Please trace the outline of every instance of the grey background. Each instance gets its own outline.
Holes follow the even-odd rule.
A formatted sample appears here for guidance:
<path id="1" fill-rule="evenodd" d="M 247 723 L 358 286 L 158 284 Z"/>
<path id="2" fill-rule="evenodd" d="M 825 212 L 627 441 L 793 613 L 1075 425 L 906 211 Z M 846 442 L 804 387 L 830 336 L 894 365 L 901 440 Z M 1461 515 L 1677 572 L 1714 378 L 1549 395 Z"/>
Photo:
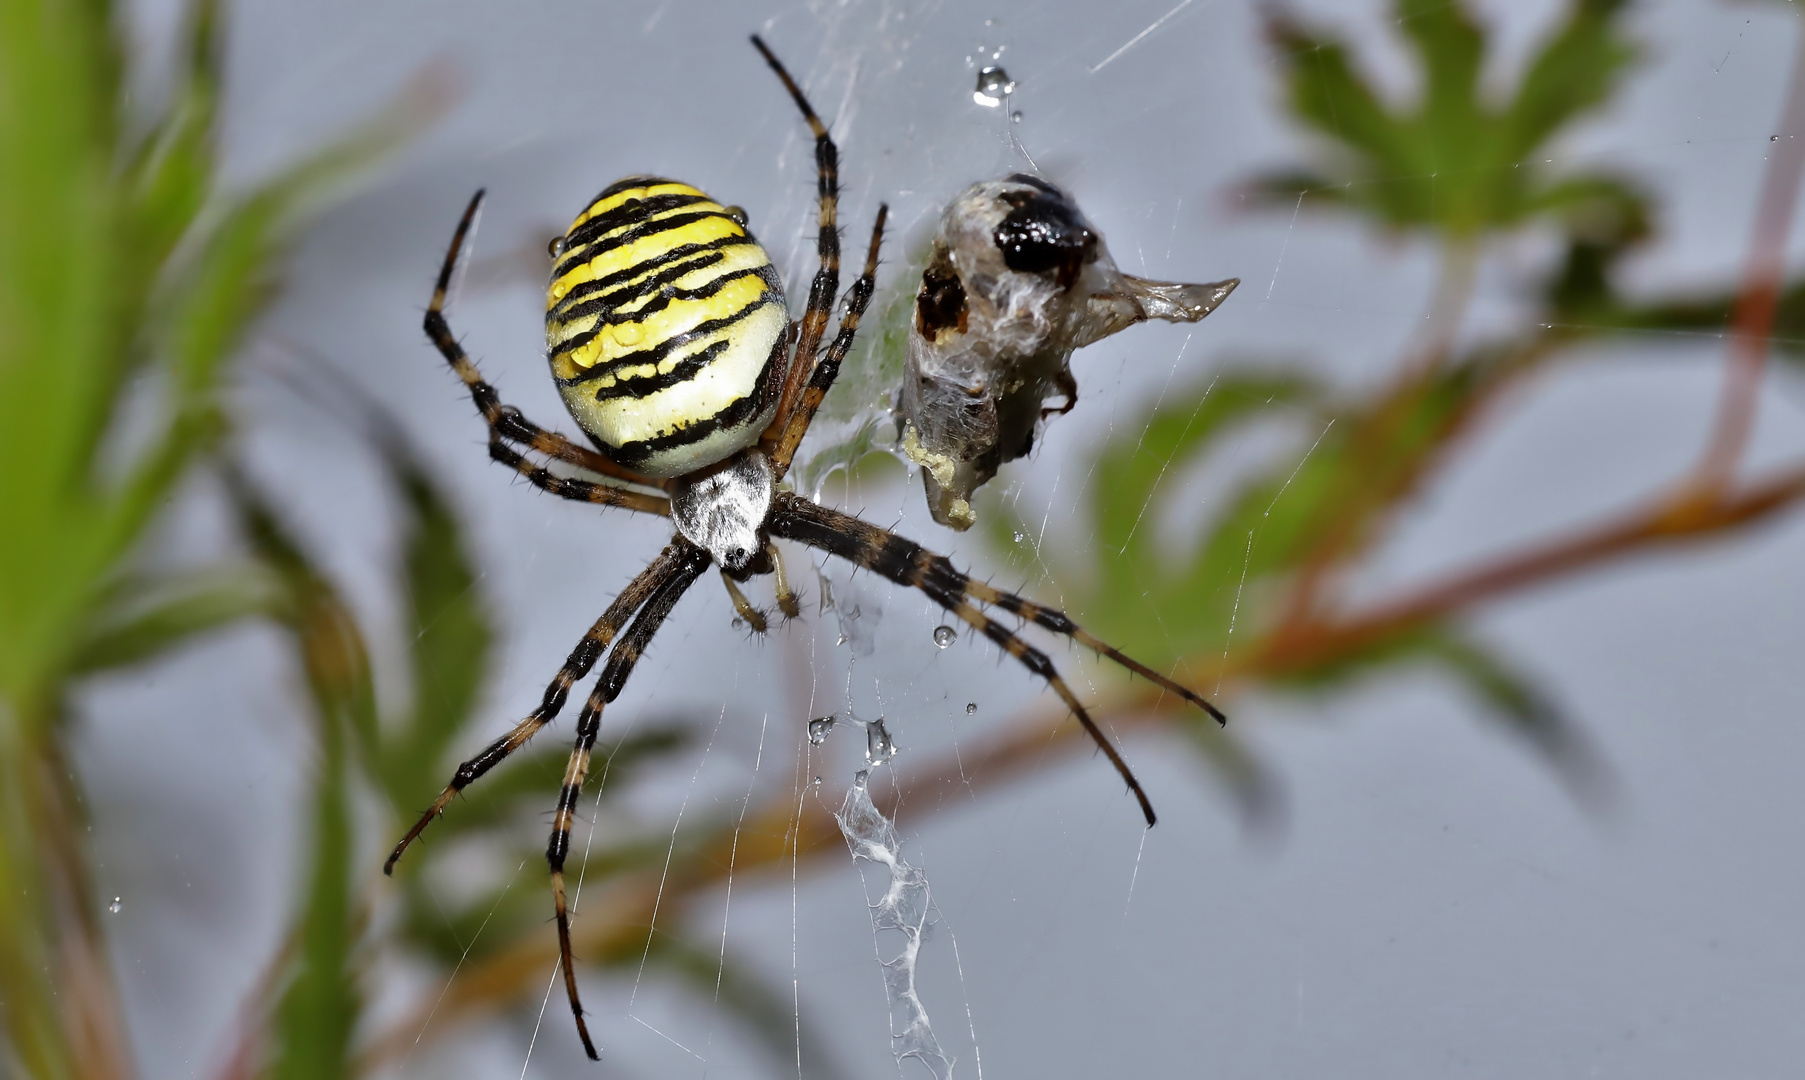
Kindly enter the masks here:
<path id="1" fill-rule="evenodd" d="M 1800 641 L 1805 641 L 1804 523 L 1796 517 L 1733 542 L 1640 559 L 1488 608 L 1478 625 L 1588 725 L 1616 772 L 1615 809 L 1591 816 L 1448 684 L 1399 678 L 1321 700 L 1237 697 L 1234 722 L 1286 779 L 1288 823 L 1274 838 L 1251 838 L 1181 747 L 1142 737 L 1126 748 L 1163 815 L 1148 835 L 1104 762 L 1083 757 L 979 799 L 956 790 L 900 819 L 949 929 L 923 949 L 923 999 L 963 1076 L 990 1075 L 1758 1077 L 1794 1076 L 1805 1053 L 1805 965 Z M 802 79 L 841 140 L 847 231 L 859 235 L 882 198 L 901 224 L 885 288 L 940 203 L 969 181 L 1017 166 L 1002 113 L 972 104 L 973 66 L 1001 46 L 1027 153 L 1078 197 L 1128 273 L 1191 280 L 1241 275 L 1243 289 L 1200 328 L 1140 327 L 1079 355 L 1086 401 L 1004 478 L 1059 545 L 1087 447 L 1163 389 L 1200 382 L 1234 353 L 1296 354 L 1352 387 L 1379 379 L 1423 312 L 1435 266 L 1426 249 L 1330 220 L 1239 212 L 1227 188 L 1256 169 L 1298 160 L 1250 3 L 1195 0 L 1110 63 L 1091 71 L 1174 6 L 1166 0 L 1101 5 L 436 3 L 239 4 L 232 28 L 228 168 L 248 181 L 367 113 L 429 60 L 461 72 L 467 93 L 453 112 L 323 219 L 298 256 L 288 293 L 253 345 L 247 384 L 256 459 L 373 626 L 394 627 L 385 494 L 364 450 L 330 419 L 295 401 L 272 373 L 322 355 L 398 410 L 471 521 L 504 637 L 477 744 L 524 708 L 598 609 L 663 542 L 663 525 L 554 502 L 488 465 L 473 410 L 417 330 L 431 276 L 462 201 L 481 184 L 492 196 L 455 325 L 507 398 L 547 421 L 562 415 L 540 364 L 537 264 L 499 271 L 492 258 L 542 244 L 595 190 L 626 172 L 662 171 L 742 205 L 800 296 L 813 174 L 802 126 L 743 38 L 760 30 Z M 245 631 L 88 695 L 78 757 L 95 804 L 100 889 L 122 901 L 110 927 L 146 1076 L 208 1075 L 287 915 L 311 745 L 281 650 L 267 632 Z M 615 733 L 649 717 L 695 716 L 712 738 L 627 802 L 646 821 L 726 806 L 800 767 L 836 806 L 859 749 L 844 731 L 799 767 L 806 717 L 845 706 L 888 717 L 908 760 L 924 760 L 1041 697 L 1042 689 L 980 642 L 935 650 L 928 602 L 857 578 L 847 586 L 878 623 L 875 653 L 854 659 L 828 614 L 748 642 L 711 581 L 686 598 L 608 720 Z M 1418 581 L 1634 501 L 1686 467 L 1701 446 L 1720 374 L 1717 342 L 1656 337 L 1598 354 L 1537 384 L 1499 415 L 1397 534 L 1365 592 Z M 1662 200 L 1664 235 L 1631 268 L 1639 289 L 1722 282 L 1737 271 L 1795 31 L 1781 5 L 1649 4 L 1633 17 L 1649 54 L 1627 93 L 1560 147 L 1574 166 L 1618 166 L 1645 179 Z M 407 1075 L 784 1075 L 744 1034 L 664 983 L 590 978 L 587 990 L 608 1061 L 590 1070 L 555 999 L 530 1056 L 534 1011 L 470 1032 L 429 1032 Z M 815 876 L 736 882 L 727 945 L 784 987 L 853 1075 L 887 1075 L 886 1013 L 857 873 L 846 862 Z M 828 495 L 982 570 L 995 569 L 978 542 L 936 528 L 901 480 Z M 1485 264 L 1469 334 L 1514 318 L 1523 279 L 1553 253 L 1551 237 L 1526 234 Z M 1381 4 L 1303 4 L 1360 40 L 1384 80 L 1409 85 Z M 1752 457 L 1774 462 L 1805 449 L 1796 383 L 1773 378 Z M 173 553 L 210 551 L 221 530 L 205 492 L 195 492 L 162 542 Z M 1519 61 L 1558 5 L 1479 4 Z M 373 956 L 384 1017 L 438 989 L 436 975 Z M 172 12 L 146 2 L 134 12 L 135 46 L 154 59 L 167 49 Z M 1212 470 L 1256 462 L 1276 435 L 1256 432 Z M 697 941 L 719 941 L 723 923 L 703 906 L 688 925 Z M 1054 653 L 1085 693 L 1092 671 L 1077 653 Z M 391 838 L 372 813 L 369 870 Z M 513 886 L 545 888 L 536 863 Z"/>

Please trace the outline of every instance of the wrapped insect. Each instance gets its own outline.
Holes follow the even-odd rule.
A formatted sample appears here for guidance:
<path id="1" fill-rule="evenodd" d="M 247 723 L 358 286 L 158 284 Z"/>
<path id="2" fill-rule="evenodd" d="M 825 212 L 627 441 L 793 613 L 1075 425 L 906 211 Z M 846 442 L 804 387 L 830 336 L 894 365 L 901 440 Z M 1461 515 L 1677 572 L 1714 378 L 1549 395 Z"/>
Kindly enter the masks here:
<path id="1" fill-rule="evenodd" d="M 962 531 L 976 520 L 969 499 L 1005 463 L 1028 454 L 1045 418 L 1071 411 L 1079 395 L 1068 361 L 1072 352 L 1147 319 L 1195 323 L 1217 307 L 1239 283 L 1237 278 L 1203 285 L 1157 282 L 1120 273 L 1098 233 L 1066 192 L 1036 177 L 1019 174 L 975 184 L 952 201 L 941 217 L 917 298 L 907 345 L 901 400 L 903 452 L 922 467 L 928 504 L 936 521 Z"/>

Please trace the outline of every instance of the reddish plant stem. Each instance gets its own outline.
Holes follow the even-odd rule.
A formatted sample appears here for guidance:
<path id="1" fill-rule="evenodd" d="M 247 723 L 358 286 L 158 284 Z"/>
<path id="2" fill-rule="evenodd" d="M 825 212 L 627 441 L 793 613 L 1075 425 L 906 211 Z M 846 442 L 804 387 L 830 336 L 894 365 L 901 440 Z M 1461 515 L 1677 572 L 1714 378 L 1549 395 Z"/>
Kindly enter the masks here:
<path id="1" fill-rule="evenodd" d="M 1725 486 L 1745 451 L 1752 429 L 1784 272 L 1785 250 L 1795 215 L 1801 178 L 1805 178 L 1805 22 L 1802 18 L 1779 130 L 1764 174 L 1741 287 L 1733 314 L 1724 380 L 1713 430 L 1692 482 L 1696 493 L 1707 496 Z"/>

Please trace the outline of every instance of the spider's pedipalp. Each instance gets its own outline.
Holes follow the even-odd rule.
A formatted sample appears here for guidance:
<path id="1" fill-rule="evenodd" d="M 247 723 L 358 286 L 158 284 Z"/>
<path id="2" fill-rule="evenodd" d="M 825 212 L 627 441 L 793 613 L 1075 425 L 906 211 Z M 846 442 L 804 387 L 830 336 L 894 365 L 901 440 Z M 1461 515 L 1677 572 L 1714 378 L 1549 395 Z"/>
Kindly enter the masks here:
<path id="1" fill-rule="evenodd" d="M 389 875 L 405 851 L 457 794 L 515 752 L 560 712 L 574 683 L 586 676 L 610 645 L 621 628 L 679 568 L 686 545 L 672 543 L 630 583 L 585 634 L 546 689 L 540 705 L 506 734 L 460 765 L 443 791 L 398 843 L 384 864 L 384 873 Z"/>
<path id="2" fill-rule="evenodd" d="M 721 575 L 722 581 L 738 616 L 756 633 L 762 635 L 768 631 L 768 620 L 764 613 L 753 605 L 726 570 L 722 568 Z"/>
<path id="3" fill-rule="evenodd" d="M 1074 624 L 1053 609 L 1043 609 L 978 583 L 954 568 L 948 560 L 907 539 L 846 514 L 825 508 L 792 493 L 781 493 L 769 527 L 772 534 L 817 547 L 907 587 L 916 588 L 986 636 L 1052 686 L 1106 756 L 1138 800 L 1149 827 L 1157 820 L 1151 803 L 1129 766 L 1083 707 L 1045 654 L 1028 644 L 1007 627 L 983 613 L 967 599 L 983 593 L 1014 599 L 1024 615 L 1033 610 Z M 1111 658 L 1122 655 L 1111 648 Z"/>
<path id="4" fill-rule="evenodd" d="M 799 598 L 790 586 L 781 554 L 775 544 L 766 540 L 766 554 L 772 568 L 776 603 L 781 613 L 787 618 L 798 618 L 801 613 Z"/>
<path id="5" fill-rule="evenodd" d="M 683 594 L 712 562 L 707 553 L 680 538 L 666 549 L 672 561 L 612 651 L 577 720 L 575 741 L 562 785 L 546 855 L 553 887 L 556 923 L 567 995 L 584 1048 L 592 1061 L 600 1058 L 585 1025 L 574 969 L 569 914 L 563 873 L 570 842 L 570 830 L 599 731 L 604 706 L 616 699 L 644 649 Z"/>

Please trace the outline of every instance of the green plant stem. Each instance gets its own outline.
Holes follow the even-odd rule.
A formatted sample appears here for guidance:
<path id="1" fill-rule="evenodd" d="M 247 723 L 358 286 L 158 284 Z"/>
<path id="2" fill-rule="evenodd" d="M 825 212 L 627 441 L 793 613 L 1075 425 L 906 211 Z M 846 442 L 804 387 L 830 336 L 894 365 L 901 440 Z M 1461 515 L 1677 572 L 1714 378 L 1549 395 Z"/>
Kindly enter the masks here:
<path id="1" fill-rule="evenodd" d="M 131 1075 L 126 1040 L 90 884 L 82 861 L 84 837 L 73 780 L 54 743 L 45 736 L 55 726 L 39 717 L 21 723 L 17 707 L 0 705 L 0 986 L 5 987 L 5 1031 L 21 1075 L 52 1080 L 113 1080 Z"/>

